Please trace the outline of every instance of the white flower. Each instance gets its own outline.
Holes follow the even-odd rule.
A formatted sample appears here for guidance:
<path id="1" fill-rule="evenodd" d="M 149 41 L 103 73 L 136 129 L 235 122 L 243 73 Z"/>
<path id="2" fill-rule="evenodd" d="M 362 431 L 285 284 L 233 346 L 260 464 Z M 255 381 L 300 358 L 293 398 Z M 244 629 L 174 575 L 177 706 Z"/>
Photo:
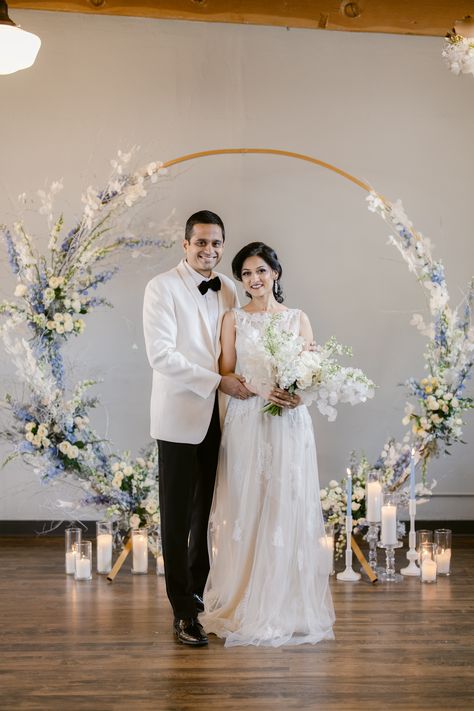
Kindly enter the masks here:
<path id="1" fill-rule="evenodd" d="M 327 493 L 326 489 L 321 489 L 320 492 L 320 500 L 322 500 L 326 498 L 327 497 Z"/>
<path id="2" fill-rule="evenodd" d="M 158 506 L 157 502 L 155 499 L 151 499 L 145 502 L 145 507 L 146 511 L 150 514 L 153 514 L 157 512 Z"/>
<path id="3" fill-rule="evenodd" d="M 125 467 L 123 471 L 125 476 L 129 476 L 133 474 L 133 470 L 134 471 L 132 467 L 128 465 L 128 466 Z"/>
<path id="4" fill-rule="evenodd" d="M 134 514 L 130 517 L 129 522 L 131 529 L 138 528 L 140 524 L 140 517 L 136 514 Z"/>
<path id="5" fill-rule="evenodd" d="M 137 465 L 141 467 L 145 467 L 146 466 L 146 462 L 145 461 L 142 457 L 137 457 L 136 460 Z"/>
<path id="6" fill-rule="evenodd" d="M 55 289 L 61 286 L 64 282 L 64 277 L 59 277 L 53 276 L 49 279 L 48 284 L 50 288 Z"/>
<path id="7" fill-rule="evenodd" d="M 27 293 L 28 289 L 27 288 L 24 284 L 21 283 L 16 286 L 14 293 L 15 296 L 20 297 L 24 297 Z"/>
<path id="8" fill-rule="evenodd" d="M 336 489 L 336 487 L 339 487 L 339 482 L 335 480 L 331 480 L 328 485 L 330 489 Z"/>
<path id="9" fill-rule="evenodd" d="M 114 476 L 112 480 L 112 486 L 117 489 L 120 489 L 123 479 L 123 475 L 121 472 L 117 472 Z"/>
<path id="10" fill-rule="evenodd" d="M 352 511 L 356 511 L 359 510 L 361 505 L 359 503 L 353 502 L 351 504 L 351 509 Z"/>
<path id="11" fill-rule="evenodd" d="M 34 436 L 34 435 L 31 431 L 27 431 L 25 435 L 25 439 L 30 442 L 33 442 Z"/>

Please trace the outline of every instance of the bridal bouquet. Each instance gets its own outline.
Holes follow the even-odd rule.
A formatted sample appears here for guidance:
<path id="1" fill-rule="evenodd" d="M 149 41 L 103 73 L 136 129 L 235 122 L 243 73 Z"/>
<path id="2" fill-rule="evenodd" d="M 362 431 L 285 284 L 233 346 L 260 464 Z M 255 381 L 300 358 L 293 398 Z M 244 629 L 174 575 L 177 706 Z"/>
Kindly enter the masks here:
<path id="1" fill-rule="evenodd" d="M 305 349 L 304 338 L 275 327 L 280 316 L 276 314 L 270 321 L 263 334 L 263 348 L 273 376 L 273 382 L 291 394 L 296 393 L 301 396 L 305 405 L 315 401 L 319 411 L 331 421 L 335 420 L 337 415 L 336 404 L 341 403 L 349 403 L 354 405 L 373 397 L 376 385 L 359 369 L 341 366 L 336 360 L 337 355 L 352 355 L 351 348 L 341 346 L 334 338 L 310 351 Z M 263 410 L 273 415 L 282 415 L 282 408 L 274 403 L 268 403 Z"/>

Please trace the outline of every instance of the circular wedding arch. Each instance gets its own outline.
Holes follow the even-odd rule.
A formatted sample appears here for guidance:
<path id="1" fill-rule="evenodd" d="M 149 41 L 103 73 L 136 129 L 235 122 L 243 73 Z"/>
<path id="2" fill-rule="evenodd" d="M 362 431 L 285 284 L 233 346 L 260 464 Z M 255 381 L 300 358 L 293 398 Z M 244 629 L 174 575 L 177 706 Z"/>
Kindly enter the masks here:
<path id="1" fill-rule="evenodd" d="M 308 155 L 279 149 L 257 148 L 236 148 L 232 149 L 214 149 L 187 154 L 160 164 L 162 169 L 166 169 L 175 165 L 197 159 L 207 157 L 219 155 L 246 154 L 261 154 L 281 156 L 300 160 L 314 164 L 331 171 L 350 181 L 368 192 L 371 192 L 371 187 L 365 182 L 345 171 L 331 164 Z"/>

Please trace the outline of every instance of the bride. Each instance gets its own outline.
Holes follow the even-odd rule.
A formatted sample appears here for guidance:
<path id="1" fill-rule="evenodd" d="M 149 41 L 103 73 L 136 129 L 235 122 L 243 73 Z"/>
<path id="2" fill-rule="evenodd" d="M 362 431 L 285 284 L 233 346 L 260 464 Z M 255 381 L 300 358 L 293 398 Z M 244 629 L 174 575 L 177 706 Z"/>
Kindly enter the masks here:
<path id="1" fill-rule="evenodd" d="M 303 337 L 308 345 L 314 338 L 308 318 L 301 310 L 285 308 L 280 284 L 281 266 L 273 249 L 260 242 L 253 242 L 239 251 L 232 263 L 233 276 L 243 283 L 250 300 L 242 309 L 234 309 L 226 314 L 222 324 L 220 374 L 238 372 L 245 376 L 247 387 L 257 395 L 246 400 L 231 399 L 226 416 L 219 458 L 216 486 L 209 523 L 209 547 L 211 566 L 204 594 L 205 612 L 199 617 L 206 631 L 225 639 L 225 645 L 272 645 L 316 643 L 324 639 L 333 639 L 334 614 L 328 580 L 330 568 L 320 540 L 325 536 L 320 502 L 316 452 L 311 419 L 307 408 L 300 399 L 276 388 L 261 359 L 256 362 L 253 344 L 261 337 L 271 318 L 282 329 Z M 283 407 L 282 416 L 273 416 L 261 411 L 269 399 Z"/>

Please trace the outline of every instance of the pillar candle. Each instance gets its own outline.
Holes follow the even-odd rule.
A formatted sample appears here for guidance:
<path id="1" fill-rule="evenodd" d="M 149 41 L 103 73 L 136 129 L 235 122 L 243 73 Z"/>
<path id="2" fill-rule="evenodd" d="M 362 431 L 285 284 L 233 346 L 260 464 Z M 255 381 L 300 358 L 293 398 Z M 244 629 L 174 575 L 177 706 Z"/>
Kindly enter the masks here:
<path id="1" fill-rule="evenodd" d="M 75 569 L 76 579 L 89 579 L 91 576 L 91 560 L 88 558 L 76 558 L 76 565 Z"/>
<path id="2" fill-rule="evenodd" d="M 380 522 L 381 518 L 382 490 L 380 482 L 376 481 L 369 481 L 367 485 L 367 520 L 371 523 L 376 523 Z"/>
<path id="3" fill-rule="evenodd" d="M 451 549 L 441 549 L 436 553 L 436 557 L 437 569 L 439 574 L 449 574 L 450 570 Z"/>
<path id="4" fill-rule="evenodd" d="M 390 504 L 382 505 L 381 512 L 381 542 L 385 545 L 395 545 L 397 542 L 397 529 L 396 506 Z"/>
<path id="5" fill-rule="evenodd" d="M 148 568 L 148 558 L 147 537 L 146 535 L 140 536 L 135 535 L 132 540 L 133 548 L 133 573 L 146 573 Z"/>
<path id="6" fill-rule="evenodd" d="M 422 562 L 421 569 L 421 580 L 424 582 L 435 582 L 436 580 L 437 566 L 436 562 L 428 558 L 424 558 Z"/>
<path id="7" fill-rule="evenodd" d="M 68 551 L 65 555 L 65 560 L 66 574 L 74 574 L 75 572 L 75 552 L 73 551 Z"/>
<path id="8" fill-rule="evenodd" d="M 112 568 L 112 534 L 104 533 L 97 535 L 97 572 L 105 574 L 110 572 Z"/>
<path id="9" fill-rule="evenodd" d="M 321 547 L 325 568 L 331 575 L 333 568 L 334 544 L 334 536 L 326 535 L 319 538 L 319 542 Z"/>

